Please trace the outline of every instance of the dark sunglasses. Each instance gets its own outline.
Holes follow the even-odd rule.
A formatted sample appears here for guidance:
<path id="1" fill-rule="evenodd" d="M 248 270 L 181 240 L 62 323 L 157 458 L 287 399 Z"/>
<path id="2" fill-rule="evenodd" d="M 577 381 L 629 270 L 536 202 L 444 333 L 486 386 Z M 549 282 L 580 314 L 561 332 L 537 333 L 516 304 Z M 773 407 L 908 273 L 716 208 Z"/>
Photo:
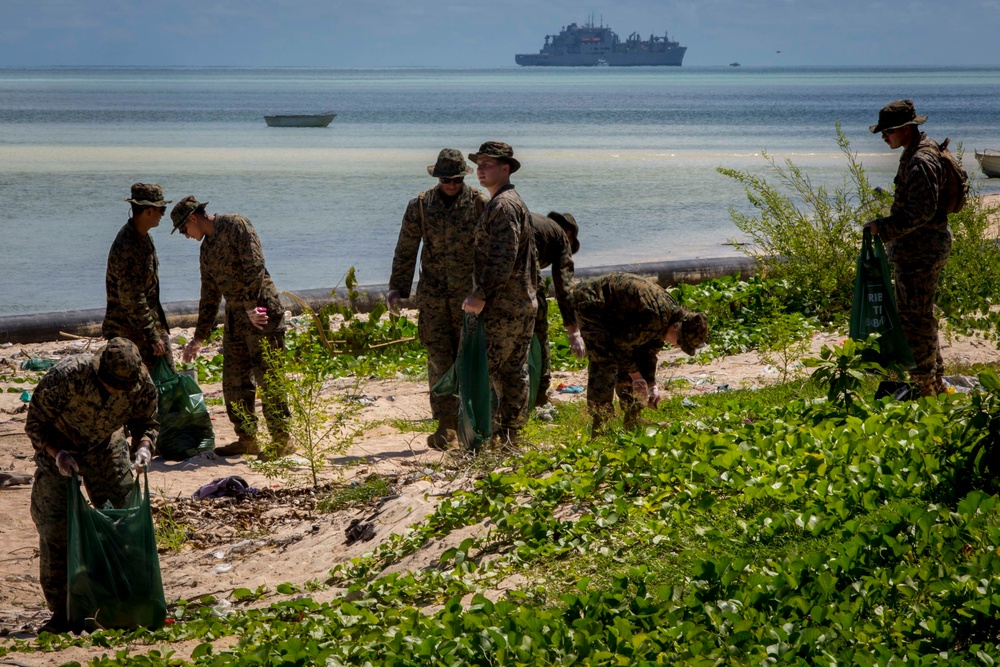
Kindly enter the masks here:
<path id="1" fill-rule="evenodd" d="M 187 231 L 187 223 L 184 223 L 184 224 L 177 228 L 179 233 L 183 235 L 186 235 Z"/>
<path id="2" fill-rule="evenodd" d="M 439 182 L 443 184 L 460 184 L 464 182 L 464 177 L 439 177 Z"/>

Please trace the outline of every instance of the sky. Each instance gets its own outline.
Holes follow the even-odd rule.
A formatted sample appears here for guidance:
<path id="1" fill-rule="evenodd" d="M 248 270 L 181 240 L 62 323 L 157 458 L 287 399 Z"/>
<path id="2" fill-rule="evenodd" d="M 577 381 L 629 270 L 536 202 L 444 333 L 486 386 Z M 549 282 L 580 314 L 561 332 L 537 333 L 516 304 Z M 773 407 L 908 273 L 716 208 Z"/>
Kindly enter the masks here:
<path id="1" fill-rule="evenodd" d="M 591 13 L 624 38 L 631 33 L 669 35 L 689 48 L 684 65 L 717 66 L 736 61 L 749 66 L 785 66 L 1000 65 L 1000 0 L 602 0 L 398 0 L 0 0 L 0 67 L 71 66 L 151 66 L 470 67 L 514 67 L 514 53 L 537 53 L 547 34 L 556 34 L 565 24 L 585 22 Z"/>

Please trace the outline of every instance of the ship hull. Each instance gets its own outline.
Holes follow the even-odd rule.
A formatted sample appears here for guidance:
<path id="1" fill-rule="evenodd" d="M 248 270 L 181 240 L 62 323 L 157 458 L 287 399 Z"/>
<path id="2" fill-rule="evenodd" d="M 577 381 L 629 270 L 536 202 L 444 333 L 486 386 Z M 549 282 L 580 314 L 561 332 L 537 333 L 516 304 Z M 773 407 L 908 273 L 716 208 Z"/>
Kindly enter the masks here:
<path id="1" fill-rule="evenodd" d="M 567 67 L 607 65 L 612 66 L 681 66 L 687 47 L 679 47 L 660 52 L 617 53 L 609 52 L 586 54 L 515 54 L 515 63 L 522 66 L 558 66 Z"/>
<path id="2" fill-rule="evenodd" d="M 267 126 L 272 127 L 327 127 L 332 121 L 336 115 L 335 113 L 330 113 L 326 114 L 296 115 L 268 115 L 264 116 Z"/>

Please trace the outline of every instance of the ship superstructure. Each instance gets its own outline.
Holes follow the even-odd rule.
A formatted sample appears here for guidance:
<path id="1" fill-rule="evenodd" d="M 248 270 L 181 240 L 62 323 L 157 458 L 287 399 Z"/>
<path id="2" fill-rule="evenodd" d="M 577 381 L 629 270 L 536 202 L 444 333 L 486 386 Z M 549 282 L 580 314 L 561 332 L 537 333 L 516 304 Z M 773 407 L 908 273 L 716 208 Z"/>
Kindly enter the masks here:
<path id="1" fill-rule="evenodd" d="M 680 45 L 678 41 L 671 40 L 666 33 L 662 36 L 650 35 L 649 40 L 643 40 L 638 33 L 633 33 L 623 41 L 607 25 L 595 25 L 592 17 L 583 25 L 571 24 L 562 28 L 558 35 L 546 35 L 544 47 L 536 54 L 517 54 L 514 59 L 519 66 L 595 66 L 599 65 L 620 66 L 680 66 L 687 48 Z"/>

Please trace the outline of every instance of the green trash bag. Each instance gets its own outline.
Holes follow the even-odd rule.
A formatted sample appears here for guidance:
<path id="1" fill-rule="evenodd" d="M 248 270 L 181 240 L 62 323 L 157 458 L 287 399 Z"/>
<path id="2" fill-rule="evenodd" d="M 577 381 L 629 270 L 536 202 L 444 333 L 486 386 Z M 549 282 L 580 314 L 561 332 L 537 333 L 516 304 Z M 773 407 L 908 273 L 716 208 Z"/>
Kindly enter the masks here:
<path id="1" fill-rule="evenodd" d="M 460 442 L 467 448 L 475 450 L 492 437 L 492 417 L 491 390 L 488 367 L 486 337 L 482 324 L 475 315 L 465 314 L 458 358 L 453 365 L 432 388 L 432 392 L 439 395 L 459 395 L 458 434 Z"/>
<path id="2" fill-rule="evenodd" d="M 67 563 L 68 616 L 71 626 L 91 631 L 102 628 L 160 628 L 165 622 L 166 607 L 149 498 L 148 476 L 144 475 L 145 488 L 136 480 L 123 509 L 95 509 L 83 498 L 79 479 L 75 473 L 71 479 L 68 497 L 68 546 Z"/>
<path id="3" fill-rule="evenodd" d="M 529 370 L 529 398 L 528 407 L 529 411 L 533 409 L 535 405 L 539 387 L 542 369 L 542 362 L 541 345 L 537 335 L 533 334 L 531 339 L 528 362 Z"/>
<path id="4" fill-rule="evenodd" d="M 878 237 L 873 237 L 869 229 L 864 229 L 862 248 L 857 263 L 849 335 L 854 340 L 863 341 L 873 334 L 878 334 L 879 354 L 871 359 L 883 365 L 898 364 L 905 368 L 912 368 L 915 364 L 909 344 L 900 324 L 887 258 L 882 242 Z"/>
<path id="5" fill-rule="evenodd" d="M 153 369 L 152 378 L 159 392 L 158 419 L 160 426 L 156 446 L 157 452 L 163 459 L 177 461 L 186 459 L 203 452 L 213 450 L 215 445 L 214 431 L 209 413 L 201 389 L 193 378 L 172 371 L 162 356 Z"/>

